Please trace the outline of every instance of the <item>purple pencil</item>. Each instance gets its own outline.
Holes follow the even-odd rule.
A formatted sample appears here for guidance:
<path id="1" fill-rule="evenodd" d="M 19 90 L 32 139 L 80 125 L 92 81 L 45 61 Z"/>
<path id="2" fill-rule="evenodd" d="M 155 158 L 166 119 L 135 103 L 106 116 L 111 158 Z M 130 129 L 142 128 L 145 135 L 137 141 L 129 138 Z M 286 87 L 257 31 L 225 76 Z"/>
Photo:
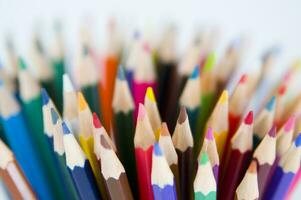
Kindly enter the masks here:
<path id="1" fill-rule="evenodd" d="M 167 162 L 159 145 L 160 144 L 156 142 L 154 145 L 153 151 L 152 162 L 152 167 L 151 180 L 154 197 L 154 200 L 161 200 L 165 199 L 172 200 L 177 200 L 177 195 L 175 181 L 174 176 Z"/>
<path id="2" fill-rule="evenodd" d="M 265 192 L 264 199 L 267 200 L 273 200 L 284 199 L 287 193 L 295 175 L 300 167 L 301 157 L 301 135 L 299 132 L 299 135 L 292 144 L 288 151 L 282 156 L 276 169 L 275 172 L 272 177 L 270 184 L 268 187 L 267 191 Z"/>

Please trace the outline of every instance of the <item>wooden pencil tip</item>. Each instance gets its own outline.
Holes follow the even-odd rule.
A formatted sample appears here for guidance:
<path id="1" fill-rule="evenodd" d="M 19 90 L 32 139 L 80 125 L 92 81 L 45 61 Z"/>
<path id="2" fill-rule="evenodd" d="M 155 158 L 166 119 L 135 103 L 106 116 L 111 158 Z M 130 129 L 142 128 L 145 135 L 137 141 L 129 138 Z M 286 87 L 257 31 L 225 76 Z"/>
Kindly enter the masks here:
<path id="1" fill-rule="evenodd" d="M 106 149 L 111 149 L 111 147 L 108 142 L 104 135 L 102 134 L 100 137 L 100 142 L 102 146 Z"/>
<path id="2" fill-rule="evenodd" d="M 19 57 L 18 61 L 18 65 L 20 70 L 25 70 L 27 67 L 25 62 L 23 58 Z"/>
<path id="3" fill-rule="evenodd" d="M 146 112 L 145 108 L 143 104 L 139 103 L 138 118 L 137 116 L 138 120 L 143 120 L 145 118 Z"/>
<path id="4" fill-rule="evenodd" d="M 248 125 L 251 125 L 253 122 L 253 111 L 249 111 L 249 112 L 245 118 L 244 123 Z"/>
<path id="5" fill-rule="evenodd" d="M 65 122 L 62 122 L 62 126 L 63 132 L 65 135 L 68 134 L 72 133 L 70 131 L 70 130 Z"/>
<path id="6" fill-rule="evenodd" d="M 63 76 L 63 91 L 66 92 L 73 92 L 74 90 L 73 84 L 72 83 L 68 74 L 65 73 Z"/>
<path id="7" fill-rule="evenodd" d="M 265 107 L 268 111 L 272 111 L 274 109 L 276 102 L 276 98 L 274 95 L 266 105 Z"/>
<path id="8" fill-rule="evenodd" d="M 79 111 L 81 111 L 87 108 L 88 106 L 86 101 L 82 93 L 83 92 L 78 92 L 78 105 Z"/>
<path id="9" fill-rule="evenodd" d="M 200 74 L 199 65 L 196 65 L 190 77 L 190 79 L 194 79 L 198 78 Z"/>
<path id="10" fill-rule="evenodd" d="M 296 119 L 295 115 L 293 115 L 290 117 L 289 118 L 286 122 L 284 126 L 284 128 L 285 132 L 289 132 L 293 129 L 295 125 L 295 121 Z"/>
<path id="11" fill-rule="evenodd" d="M 224 90 L 221 95 L 218 102 L 219 104 L 223 104 L 227 102 L 228 100 L 228 91 L 226 90 Z"/>
<path id="12" fill-rule="evenodd" d="M 185 122 L 183 121 L 185 121 L 187 117 L 187 113 L 185 107 L 183 106 L 181 106 L 180 112 L 178 118 L 178 123 L 181 124 Z"/>
<path id="13" fill-rule="evenodd" d="M 287 86 L 284 84 L 283 84 L 279 87 L 278 92 L 278 93 L 280 96 L 284 95 L 287 89 Z"/>
<path id="14" fill-rule="evenodd" d="M 95 112 L 93 114 L 93 124 L 95 128 L 101 128 L 102 126 L 101 122 L 100 122 L 99 118 Z"/>
<path id="15" fill-rule="evenodd" d="M 271 129 L 269 130 L 268 135 L 271 137 L 275 137 L 276 135 L 276 125 L 273 125 Z"/>
<path id="16" fill-rule="evenodd" d="M 50 98 L 45 88 L 42 88 L 41 91 L 42 101 L 42 105 L 47 105 L 50 99 Z"/>
<path id="17" fill-rule="evenodd" d="M 201 155 L 200 159 L 199 164 L 202 165 L 206 164 L 209 160 L 208 156 L 206 152 L 202 152 Z"/>
<path id="18" fill-rule="evenodd" d="M 156 103 L 156 101 L 154 93 L 152 87 L 148 87 L 146 91 L 146 97 L 151 101 L 155 103 Z"/>
<path id="19" fill-rule="evenodd" d="M 299 133 L 295 140 L 295 145 L 296 147 L 300 147 L 301 145 L 301 133 Z"/>
<path id="20" fill-rule="evenodd" d="M 255 160 L 252 160 L 252 161 L 249 166 L 248 171 L 250 173 L 254 173 L 252 174 L 257 173 L 257 164 Z"/>
<path id="21" fill-rule="evenodd" d="M 161 126 L 161 134 L 162 136 L 166 136 L 170 135 L 170 133 L 166 122 L 163 122 Z"/>
<path id="22" fill-rule="evenodd" d="M 154 148 L 153 146 L 154 150 L 153 153 L 158 156 L 162 156 L 163 155 L 162 151 L 158 142 L 155 142 L 154 144 Z"/>
<path id="23" fill-rule="evenodd" d="M 243 84 L 246 83 L 248 77 L 247 74 L 243 74 L 240 79 L 239 82 L 239 84 Z"/>
<path id="24" fill-rule="evenodd" d="M 214 140 L 213 131 L 213 130 L 210 126 L 207 130 L 206 137 L 206 139 L 211 141 Z"/>
<path id="25" fill-rule="evenodd" d="M 124 70 L 122 65 L 119 65 L 118 69 L 117 78 L 120 80 L 125 80 L 125 77 Z"/>
<path id="26" fill-rule="evenodd" d="M 54 108 L 51 108 L 51 114 L 52 124 L 56 124 L 59 118 L 58 114 Z"/>

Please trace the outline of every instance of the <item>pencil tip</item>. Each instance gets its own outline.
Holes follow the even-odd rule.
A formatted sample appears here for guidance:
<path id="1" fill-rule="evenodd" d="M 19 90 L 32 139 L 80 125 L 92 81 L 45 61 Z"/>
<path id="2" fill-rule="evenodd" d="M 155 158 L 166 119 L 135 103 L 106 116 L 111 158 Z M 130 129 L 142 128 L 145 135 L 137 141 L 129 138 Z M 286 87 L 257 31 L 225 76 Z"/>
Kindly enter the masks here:
<path id="1" fill-rule="evenodd" d="M 122 65 L 119 65 L 118 70 L 117 78 L 120 80 L 125 80 L 124 70 Z"/>
<path id="2" fill-rule="evenodd" d="M 284 84 L 283 84 L 279 87 L 278 92 L 278 93 L 280 96 L 284 95 L 287 89 L 287 86 Z"/>
<path id="3" fill-rule="evenodd" d="M 203 71 L 208 71 L 212 69 L 215 63 L 216 57 L 214 53 L 211 53 L 208 55 L 203 68 Z"/>
<path id="4" fill-rule="evenodd" d="M 241 84 L 247 83 L 246 82 L 248 78 L 247 74 L 243 74 L 240 79 L 239 82 Z"/>
<path id="5" fill-rule="evenodd" d="M 284 128 L 285 132 L 289 132 L 294 128 L 295 124 L 296 117 L 293 115 L 290 117 L 289 118 L 286 122 L 284 126 Z"/>
<path id="6" fill-rule="evenodd" d="M 162 156 L 163 155 L 162 151 L 158 142 L 155 142 L 154 145 L 154 154 L 158 156 Z"/>
<path id="7" fill-rule="evenodd" d="M 274 95 L 266 105 L 265 107 L 268 111 L 272 111 L 274 109 L 276 102 L 276 98 Z"/>
<path id="8" fill-rule="evenodd" d="M 199 69 L 199 65 L 196 65 L 190 77 L 190 79 L 194 79 L 198 78 L 200 74 Z"/>
<path id="9" fill-rule="evenodd" d="M 145 117 L 146 113 L 145 106 L 144 108 L 143 104 L 139 103 L 138 118 L 138 120 L 143 120 Z"/>
<path id="10" fill-rule="evenodd" d="M 101 122 L 100 122 L 99 118 L 95 112 L 93 112 L 93 124 L 95 128 L 101 128 L 102 126 Z"/>
<path id="11" fill-rule="evenodd" d="M 62 127 L 64 135 L 65 134 L 70 134 L 71 133 L 66 123 L 64 122 L 62 122 Z"/>
<path id="12" fill-rule="evenodd" d="M 42 105 L 44 105 L 48 104 L 50 98 L 45 88 L 42 88 L 41 91 L 42 101 Z"/>
<path id="13" fill-rule="evenodd" d="M 228 91 L 226 90 L 224 90 L 221 95 L 218 102 L 219 104 L 223 104 L 227 102 L 228 100 Z"/>
<path id="14" fill-rule="evenodd" d="M 20 70 L 23 70 L 27 68 L 25 62 L 23 58 L 19 57 L 18 61 L 18 65 Z"/>
<path id="15" fill-rule="evenodd" d="M 111 149 L 111 147 L 108 142 L 104 135 L 102 134 L 100 137 L 100 142 L 102 146 L 106 149 Z"/>
<path id="16" fill-rule="evenodd" d="M 86 101 L 82 93 L 83 92 L 78 92 L 78 105 L 79 111 L 81 111 L 87 108 L 88 106 Z"/>
<path id="17" fill-rule="evenodd" d="M 58 114 L 54 108 L 51 108 L 51 114 L 52 124 L 56 124 L 59 118 Z"/>
<path id="18" fill-rule="evenodd" d="M 165 123 L 167 122 L 163 122 L 161 126 L 161 135 L 166 136 L 170 135 L 167 124 Z"/>
<path id="19" fill-rule="evenodd" d="M 146 93 L 146 97 L 153 102 L 156 103 L 156 101 L 154 93 L 152 87 L 148 87 Z"/>
<path id="20" fill-rule="evenodd" d="M 201 154 L 201 158 L 200 159 L 199 164 L 203 165 L 207 163 L 209 160 L 208 156 L 206 152 L 202 152 Z"/>
<path id="21" fill-rule="evenodd" d="M 269 129 L 268 135 L 271 137 L 275 137 L 276 135 L 276 127 L 274 124 L 270 130 Z"/>
<path id="22" fill-rule="evenodd" d="M 253 111 L 249 111 L 246 117 L 245 118 L 244 123 L 248 125 L 251 125 L 253 122 Z"/>
<path id="23" fill-rule="evenodd" d="M 207 130 L 206 136 L 206 140 L 207 139 L 211 141 L 214 140 L 213 131 L 213 130 L 210 126 Z"/>
<path id="24" fill-rule="evenodd" d="M 185 122 L 183 121 L 185 121 L 187 117 L 187 113 L 185 107 L 183 106 L 181 106 L 180 112 L 178 118 L 178 123 L 181 124 Z"/>
<path id="25" fill-rule="evenodd" d="M 66 92 L 70 92 L 74 91 L 74 88 L 69 76 L 69 75 L 65 73 L 63 76 L 63 90 Z"/>
<path id="26" fill-rule="evenodd" d="M 252 161 L 249 166 L 248 171 L 250 173 L 256 173 L 257 171 L 257 164 L 255 160 L 252 160 Z"/>
<path id="27" fill-rule="evenodd" d="M 301 146 L 301 133 L 299 133 L 295 140 L 295 144 L 297 148 L 298 147 Z"/>

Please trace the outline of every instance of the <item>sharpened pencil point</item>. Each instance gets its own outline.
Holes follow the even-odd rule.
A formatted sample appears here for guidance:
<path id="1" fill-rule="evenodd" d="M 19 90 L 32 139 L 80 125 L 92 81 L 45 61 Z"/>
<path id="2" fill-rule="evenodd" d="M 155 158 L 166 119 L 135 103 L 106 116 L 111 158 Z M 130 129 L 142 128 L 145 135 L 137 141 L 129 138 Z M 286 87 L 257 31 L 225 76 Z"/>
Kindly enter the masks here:
<path id="1" fill-rule="evenodd" d="M 298 147 L 301 146 L 301 133 L 299 133 L 295 140 L 295 144 L 297 148 Z"/>
<path id="2" fill-rule="evenodd" d="M 187 117 L 187 113 L 185 108 L 186 107 L 182 106 L 181 107 L 178 119 L 178 123 L 180 124 L 184 123 Z"/>
<path id="3" fill-rule="evenodd" d="M 275 125 L 274 124 L 270 130 L 269 129 L 268 135 L 272 137 L 275 137 L 276 135 L 276 129 L 277 129 Z"/>
<path id="4" fill-rule="evenodd" d="M 283 95 L 284 95 L 287 89 L 287 86 L 284 84 L 280 86 L 278 90 L 278 94 L 282 96 Z"/>
<path id="5" fill-rule="evenodd" d="M 68 74 L 65 73 L 63 76 L 63 91 L 68 92 L 73 92 L 74 90 L 73 84 L 72 83 Z"/>
<path id="6" fill-rule="evenodd" d="M 212 141 L 213 139 L 214 141 L 213 130 L 210 126 L 207 130 L 206 136 L 206 140 L 207 139 Z"/>
<path id="7" fill-rule="evenodd" d="M 243 74 L 240 79 L 239 82 L 241 84 L 247 83 L 246 82 L 248 78 L 247 74 Z"/>
<path id="8" fill-rule="evenodd" d="M 294 128 L 295 124 L 296 117 L 294 115 L 290 117 L 286 122 L 284 126 L 284 128 L 285 132 L 289 132 Z"/>
<path id="9" fill-rule="evenodd" d="M 200 73 L 199 72 L 199 65 L 196 65 L 195 68 L 192 73 L 190 77 L 190 79 L 197 79 L 195 78 L 199 77 Z"/>
<path id="10" fill-rule="evenodd" d="M 53 107 L 52 109 L 51 107 L 51 113 L 52 123 L 55 124 L 56 124 L 59 118 L 58 114 Z"/>
<path id="11" fill-rule="evenodd" d="M 251 125 L 253 122 L 253 111 L 249 111 L 249 112 L 245 118 L 244 123 L 248 125 Z"/>
<path id="12" fill-rule="evenodd" d="M 119 80 L 125 80 L 125 76 L 123 66 L 121 65 L 120 64 L 118 68 L 118 72 L 117 76 Z"/>
<path id="13" fill-rule="evenodd" d="M 204 73 L 205 72 L 211 70 L 215 64 L 216 57 L 214 53 L 210 53 L 207 58 L 203 68 Z"/>
<path id="14" fill-rule="evenodd" d="M 146 113 L 145 106 L 144 108 L 143 104 L 139 103 L 138 118 L 138 120 L 143 120 L 145 117 Z"/>
<path id="15" fill-rule="evenodd" d="M 255 160 L 253 160 L 249 166 L 248 171 L 249 173 L 253 173 L 253 174 L 257 172 L 257 164 Z"/>
<path id="16" fill-rule="evenodd" d="M 228 91 L 226 90 L 224 90 L 221 95 L 218 102 L 219 104 L 223 104 L 227 102 L 228 100 Z"/>
<path id="17" fill-rule="evenodd" d="M 71 133 L 66 123 L 64 122 L 62 122 L 62 127 L 64 135 L 65 134 L 70 134 Z"/>
<path id="18" fill-rule="evenodd" d="M 201 153 L 201 157 L 199 163 L 199 164 L 203 165 L 206 164 L 209 160 L 207 153 L 203 152 Z"/>
<path id="19" fill-rule="evenodd" d="M 161 126 L 161 134 L 162 136 L 166 136 L 170 135 L 167 124 L 165 123 L 167 122 L 163 122 Z"/>
<path id="20" fill-rule="evenodd" d="M 25 70 L 27 68 L 25 62 L 23 58 L 19 57 L 18 61 L 18 65 L 20 70 Z"/>
<path id="21" fill-rule="evenodd" d="M 48 104 L 50 98 L 45 88 L 42 88 L 41 91 L 42 101 L 42 105 L 44 105 Z"/>
<path id="22" fill-rule="evenodd" d="M 111 149 L 111 147 L 108 142 L 104 135 L 101 135 L 100 138 L 100 142 L 102 146 L 106 149 Z"/>
<path id="23" fill-rule="evenodd" d="M 154 145 L 154 154 L 158 156 L 162 156 L 163 154 L 158 142 L 155 142 Z"/>
<path id="24" fill-rule="evenodd" d="M 93 114 L 93 124 L 95 128 L 101 128 L 102 126 L 101 122 L 100 122 L 99 118 L 95 112 Z"/>
<path id="25" fill-rule="evenodd" d="M 148 87 L 146 93 L 146 97 L 153 102 L 156 103 L 156 101 L 154 93 L 152 87 Z"/>
<path id="26" fill-rule="evenodd" d="M 277 97 L 273 96 L 268 103 L 267 103 L 265 108 L 269 111 L 272 111 L 274 109 L 276 102 L 276 98 Z"/>
<path id="27" fill-rule="evenodd" d="M 86 101 L 82 93 L 83 92 L 78 92 L 78 105 L 79 111 L 81 111 L 87 108 L 88 106 Z"/>

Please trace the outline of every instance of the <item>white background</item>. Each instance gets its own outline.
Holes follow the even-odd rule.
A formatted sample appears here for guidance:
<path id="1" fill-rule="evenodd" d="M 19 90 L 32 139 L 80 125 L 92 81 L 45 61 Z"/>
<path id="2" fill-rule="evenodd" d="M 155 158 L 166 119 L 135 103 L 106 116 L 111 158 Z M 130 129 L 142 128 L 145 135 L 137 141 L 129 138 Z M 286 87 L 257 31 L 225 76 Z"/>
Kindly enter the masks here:
<path id="1" fill-rule="evenodd" d="M 219 27 L 222 31 L 221 38 L 221 43 L 226 44 L 229 40 L 234 38 L 241 34 L 247 34 L 251 39 L 251 46 L 248 55 L 251 64 L 260 55 L 265 48 L 276 43 L 283 47 L 281 62 L 283 66 L 287 65 L 295 58 L 301 56 L 301 0 L 287 0 L 283 1 L 271 0 L 230 0 L 224 1 L 210 0 L 206 1 L 200 0 L 152 0 L 148 1 L 136 0 L 97 0 L 76 0 L 50 0 L 46 1 L 40 0 L 0 0 L 0 61 L 4 60 L 3 47 L 3 36 L 8 33 L 13 34 L 18 48 L 18 52 L 22 55 L 27 55 L 29 40 L 33 26 L 38 20 L 41 25 L 47 43 L 49 41 L 50 29 L 53 19 L 58 17 L 64 20 L 66 41 L 69 47 L 75 47 L 77 39 L 79 25 L 87 18 L 92 19 L 92 23 L 99 46 L 103 46 L 103 42 L 105 37 L 104 30 L 105 25 L 109 17 L 113 16 L 117 17 L 127 31 L 131 31 L 138 27 L 151 27 L 146 29 L 156 29 L 159 23 L 165 24 L 171 21 L 177 25 L 179 31 L 180 51 L 186 46 L 189 39 L 198 24 L 205 25 L 211 25 Z M 301 193 L 298 194 L 300 199 Z"/>

